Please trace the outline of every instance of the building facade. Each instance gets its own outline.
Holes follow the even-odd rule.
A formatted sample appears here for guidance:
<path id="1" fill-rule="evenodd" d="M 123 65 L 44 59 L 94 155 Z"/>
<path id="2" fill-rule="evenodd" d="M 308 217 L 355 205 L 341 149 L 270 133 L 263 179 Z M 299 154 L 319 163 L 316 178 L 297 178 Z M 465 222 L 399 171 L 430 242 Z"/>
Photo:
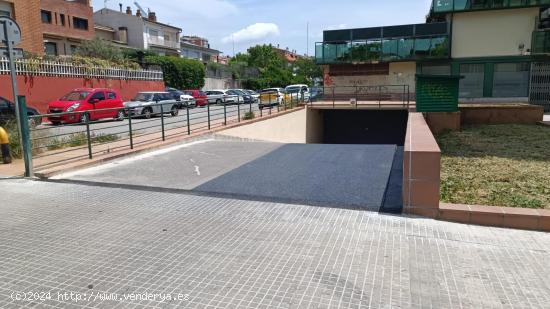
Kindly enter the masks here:
<path id="1" fill-rule="evenodd" d="M 316 43 L 316 63 L 324 65 L 326 83 L 336 86 L 371 85 L 408 85 L 414 93 L 416 74 L 439 75 L 459 75 L 463 77 L 460 81 L 459 94 L 462 99 L 486 100 L 508 98 L 523 100 L 529 96 L 531 66 L 536 63 L 547 62 L 550 51 L 550 28 L 548 16 L 550 0 L 434 0 L 426 23 L 420 24 L 370 28 L 324 31 L 323 43 Z"/>
<path id="2" fill-rule="evenodd" d="M 93 9 L 91 5 L 91 0 L 40 0 L 40 15 L 43 37 L 44 53 L 48 55 L 70 55 L 74 53 L 82 41 L 94 39 L 95 34 L 93 16 Z"/>
<path id="3" fill-rule="evenodd" d="M 112 37 L 116 43 L 126 45 L 132 48 L 151 50 L 161 55 L 169 55 L 180 56 L 180 35 L 183 29 L 158 22 L 155 13 L 151 11 L 145 18 L 139 9 L 134 16 L 129 6 L 125 12 L 108 9 L 102 9 L 94 13 L 94 20 L 96 24 L 96 29 L 100 26 L 100 36 L 110 36 L 107 29 L 112 29 Z"/>
<path id="4" fill-rule="evenodd" d="M 8 16 L 16 20 L 21 29 L 22 35 L 22 41 L 17 47 L 24 49 L 26 51 L 36 54 L 43 54 L 43 45 L 42 26 L 39 11 L 40 13 L 40 0 L 28 0 L 24 1 L 16 0 L 0 0 L 0 16 Z"/>

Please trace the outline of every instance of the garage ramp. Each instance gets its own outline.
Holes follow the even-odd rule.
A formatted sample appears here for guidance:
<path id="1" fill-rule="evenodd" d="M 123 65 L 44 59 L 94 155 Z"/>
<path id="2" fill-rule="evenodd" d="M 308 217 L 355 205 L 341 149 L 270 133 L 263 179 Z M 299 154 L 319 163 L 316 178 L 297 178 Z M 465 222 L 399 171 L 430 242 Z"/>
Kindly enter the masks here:
<path id="1" fill-rule="evenodd" d="M 207 195 L 212 194 L 244 199 L 263 200 L 324 206 L 365 209 L 378 211 L 385 201 L 393 198 L 387 194 L 400 196 L 400 192 L 393 192 L 387 189 L 398 148 L 393 145 L 341 145 L 319 144 L 284 144 L 211 138 L 173 147 L 84 170 L 59 176 L 54 178 L 99 185 L 128 186 L 150 190 L 166 190 L 188 192 Z"/>

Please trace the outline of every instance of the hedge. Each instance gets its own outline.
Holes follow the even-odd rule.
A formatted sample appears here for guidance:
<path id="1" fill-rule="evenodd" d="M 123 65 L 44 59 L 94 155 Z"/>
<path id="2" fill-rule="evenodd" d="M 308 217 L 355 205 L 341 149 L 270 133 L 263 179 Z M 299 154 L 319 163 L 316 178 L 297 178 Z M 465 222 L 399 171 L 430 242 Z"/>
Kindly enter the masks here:
<path id="1" fill-rule="evenodd" d="M 160 66 L 163 72 L 166 86 L 178 89 L 200 89 L 204 87 L 205 71 L 205 67 L 200 61 L 170 56 L 146 56 L 145 61 L 150 65 L 156 65 Z"/>

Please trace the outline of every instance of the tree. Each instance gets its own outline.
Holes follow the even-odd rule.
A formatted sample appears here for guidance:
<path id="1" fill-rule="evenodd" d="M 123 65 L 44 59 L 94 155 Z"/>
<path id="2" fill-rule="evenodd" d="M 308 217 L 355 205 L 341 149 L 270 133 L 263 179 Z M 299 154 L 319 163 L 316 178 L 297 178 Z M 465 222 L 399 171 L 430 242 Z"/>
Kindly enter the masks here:
<path id="1" fill-rule="evenodd" d="M 97 58 L 110 61 L 116 63 L 124 63 L 125 59 L 124 55 L 120 49 L 115 47 L 111 45 L 106 41 L 97 37 L 92 40 L 88 41 L 83 41 L 81 45 L 76 49 L 75 55 L 83 57 Z"/>
<path id="2" fill-rule="evenodd" d="M 322 70 L 319 66 L 315 64 L 314 60 L 310 58 L 301 58 L 293 63 L 293 71 L 295 75 L 293 83 L 300 84 L 305 84 L 312 85 L 315 79 L 322 78 L 323 74 Z"/>
<path id="3" fill-rule="evenodd" d="M 200 89 L 204 87 L 205 79 L 205 68 L 202 62 L 195 60 L 169 56 L 147 56 L 144 61 L 148 64 L 157 65 L 161 67 L 164 75 L 164 80 L 167 86 L 179 89 Z"/>

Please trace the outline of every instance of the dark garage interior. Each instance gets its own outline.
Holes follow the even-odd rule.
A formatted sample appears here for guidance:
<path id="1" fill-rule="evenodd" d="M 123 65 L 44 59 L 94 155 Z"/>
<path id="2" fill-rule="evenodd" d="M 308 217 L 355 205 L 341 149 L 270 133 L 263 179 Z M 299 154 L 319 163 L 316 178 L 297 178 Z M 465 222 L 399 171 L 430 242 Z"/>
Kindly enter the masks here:
<path id="1" fill-rule="evenodd" d="M 408 116 L 408 111 L 404 110 L 323 110 L 323 144 L 362 144 L 391 145 L 404 146 Z"/>

